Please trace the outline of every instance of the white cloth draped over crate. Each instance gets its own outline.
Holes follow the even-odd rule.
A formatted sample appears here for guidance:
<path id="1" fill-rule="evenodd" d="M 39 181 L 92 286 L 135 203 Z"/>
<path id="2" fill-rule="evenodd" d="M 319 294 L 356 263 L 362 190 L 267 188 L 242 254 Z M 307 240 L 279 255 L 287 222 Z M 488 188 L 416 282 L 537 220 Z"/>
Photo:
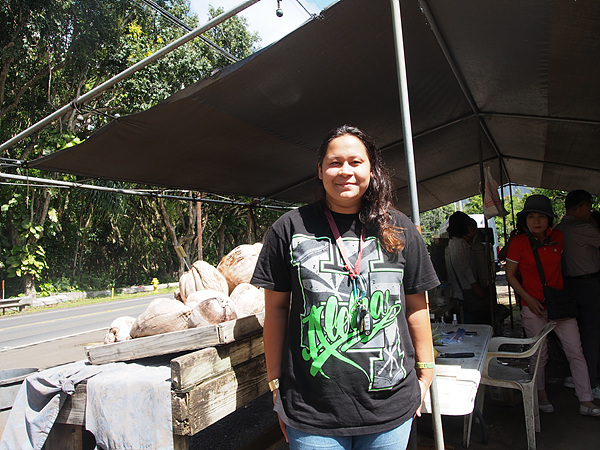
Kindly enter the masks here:
<path id="1" fill-rule="evenodd" d="M 85 428 L 93 433 L 99 448 L 112 449 L 172 449 L 173 445 L 170 388 L 170 366 L 165 364 L 149 365 L 134 363 L 113 363 L 102 365 L 92 365 L 84 361 L 54 367 L 32 375 L 25 379 L 17 395 L 0 442 L 0 450 L 29 449 L 38 450 L 42 448 L 66 398 L 74 393 L 76 384 L 87 379 L 86 418 Z"/>

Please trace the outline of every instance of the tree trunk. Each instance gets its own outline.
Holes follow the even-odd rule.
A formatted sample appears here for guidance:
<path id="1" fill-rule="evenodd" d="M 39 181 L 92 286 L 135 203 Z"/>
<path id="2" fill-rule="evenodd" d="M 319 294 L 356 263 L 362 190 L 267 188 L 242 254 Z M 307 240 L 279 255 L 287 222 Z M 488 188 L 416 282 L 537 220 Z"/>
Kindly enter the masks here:
<path id="1" fill-rule="evenodd" d="M 226 227 L 224 223 L 225 222 L 222 222 L 218 230 L 218 259 L 220 260 L 224 257 L 225 241 L 225 237 Z"/>
<path id="2" fill-rule="evenodd" d="M 33 276 L 29 274 L 24 274 L 22 278 L 24 295 L 26 296 L 30 296 L 34 298 L 36 298 L 36 293 L 35 280 Z"/>

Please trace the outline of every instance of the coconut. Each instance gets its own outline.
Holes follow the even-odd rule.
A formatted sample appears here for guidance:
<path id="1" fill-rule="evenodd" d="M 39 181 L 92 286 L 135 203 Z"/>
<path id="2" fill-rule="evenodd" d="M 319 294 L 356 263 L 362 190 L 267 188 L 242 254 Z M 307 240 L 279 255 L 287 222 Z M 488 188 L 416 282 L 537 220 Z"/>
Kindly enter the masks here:
<path id="1" fill-rule="evenodd" d="M 132 327 L 130 334 L 132 338 L 155 335 L 175 331 L 183 330 L 188 328 L 188 319 L 192 311 L 190 307 L 177 300 L 169 298 L 157 298 L 151 302 L 143 313 L 137 318 Z"/>
<path id="2" fill-rule="evenodd" d="M 215 324 L 220 323 L 237 318 L 236 307 L 234 302 L 228 297 L 218 296 L 206 299 L 198 303 L 193 309 L 188 321 L 189 328 L 204 326 L 210 324 Z"/>
<path id="3" fill-rule="evenodd" d="M 205 289 L 194 292 L 188 296 L 186 304 L 191 308 L 195 308 L 198 304 L 206 300 L 215 298 L 219 298 L 223 301 L 226 301 L 230 298 L 225 294 L 223 292 L 211 289 Z"/>
<path id="4" fill-rule="evenodd" d="M 136 320 L 136 318 L 129 316 L 122 316 L 114 319 L 110 326 L 110 327 L 105 336 L 104 341 L 105 344 L 116 342 L 121 342 L 126 340 L 131 339 L 130 332 L 133 324 Z"/>
<path id="5" fill-rule="evenodd" d="M 230 297 L 236 306 L 237 313 L 239 318 L 263 312 L 265 308 L 264 290 L 256 287 L 248 283 L 241 283 L 235 288 Z"/>
<path id="6" fill-rule="evenodd" d="M 240 283 L 249 283 L 254 272 L 260 252 L 262 248 L 262 243 L 257 243 L 252 245 L 248 244 L 241 245 L 235 248 L 225 256 L 223 258 L 217 267 L 220 273 L 226 278 L 230 294 Z"/>
<path id="7" fill-rule="evenodd" d="M 196 261 L 192 266 L 192 268 L 181 276 L 179 282 L 180 296 L 183 302 L 187 303 L 187 297 L 194 292 L 207 289 L 217 290 L 227 295 L 229 294 L 229 289 L 225 278 L 215 267 L 204 261 Z"/>

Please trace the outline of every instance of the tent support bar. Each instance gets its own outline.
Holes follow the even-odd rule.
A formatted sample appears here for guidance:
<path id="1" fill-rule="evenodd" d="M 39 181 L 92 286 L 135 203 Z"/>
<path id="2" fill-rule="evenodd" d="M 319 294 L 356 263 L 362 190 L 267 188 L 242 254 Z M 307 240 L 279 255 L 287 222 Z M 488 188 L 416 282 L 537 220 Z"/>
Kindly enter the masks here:
<path id="1" fill-rule="evenodd" d="M 403 38 L 400 5 L 400 0 L 390 0 L 392 16 L 396 57 L 398 83 L 400 95 L 401 116 L 403 128 L 405 154 L 407 167 L 408 185 L 411 208 L 411 218 L 420 231 L 420 221 L 415 163 L 410 115 L 409 101 Z M 430 387 L 430 394 L 435 446 L 437 450 L 444 450 L 444 441 L 441 416 L 435 369 Z M 412 446 L 416 448 L 417 444 L 413 438 Z"/>
<path id="2" fill-rule="evenodd" d="M 261 205 L 254 202 L 250 203 L 238 202 L 227 200 L 208 199 L 197 197 L 190 197 L 170 195 L 131 189 L 112 188 L 104 186 L 98 186 L 74 182 L 70 182 L 32 177 L 13 174 L 0 173 L 0 178 L 16 180 L 27 182 L 42 183 L 45 185 L 49 185 L 68 188 L 76 188 L 111 192 L 120 194 L 141 196 L 145 197 L 160 198 L 175 200 L 194 201 L 192 202 L 203 203 L 224 204 L 251 207 L 255 207 L 271 209 L 277 209 L 288 210 L 293 208 L 291 207 L 268 205 Z"/>
<path id="3" fill-rule="evenodd" d="M 440 48 L 462 91 L 465 98 L 474 114 L 479 117 L 479 125 L 499 158 L 503 157 L 493 138 L 481 116 L 481 113 L 455 61 L 448 48 L 444 39 L 430 10 L 426 0 L 419 0 L 419 3 Z M 506 167 L 504 167 L 507 177 L 510 178 Z"/>
<path id="4" fill-rule="evenodd" d="M 436 178 L 454 173 L 470 167 L 480 166 L 478 161 L 477 163 L 469 164 L 458 167 L 454 169 L 439 173 L 427 178 L 422 178 L 420 181 L 421 185 L 427 182 Z M 495 156 L 493 157 L 486 158 L 482 161 L 485 163 L 488 163 L 497 159 Z M 403 190 L 408 188 L 408 186 L 404 186 L 406 187 L 397 188 L 395 192 L 399 192 Z"/>
<path id="5" fill-rule="evenodd" d="M 487 112 L 482 112 L 479 116 L 488 117 L 513 118 L 519 119 L 536 120 L 548 122 L 557 122 L 597 126 L 600 125 L 600 121 L 587 120 L 583 119 L 571 118 L 557 117 L 541 116 L 518 114 L 501 113 Z"/>
<path id="6" fill-rule="evenodd" d="M 32 134 L 48 125 L 79 106 L 96 97 L 111 87 L 181 46 L 237 14 L 260 0 L 247 0 L 236 7 L 216 17 L 205 24 L 188 33 L 118 74 L 98 86 L 87 93 L 79 97 L 15 136 L 4 143 L 0 147 L 0 152 L 11 147 Z"/>
<path id="7" fill-rule="evenodd" d="M 504 159 L 509 161 L 512 160 L 531 162 L 539 163 L 545 165 L 557 165 L 563 167 L 567 167 L 579 170 L 584 169 L 592 171 L 600 174 L 600 169 L 583 165 L 583 163 L 580 165 L 570 164 L 562 162 L 556 162 L 543 159 L 544 160 L 538 159 L 528 158 L 517 156 L 504 156 Z"/>
<path id="8" fill-rule="evenodd" d="M 408 85 L 406 73 L 406 64 L 404 50 L 400 6 L 398 0 L 391 0 L 396 57 L 398 84 L 400 96 L 401 116 L 403 129 L 405 153 L 406 157 L 408 183 L 410 195 L 411 211 L 411 220 L 420 228 L 419 208 L 418 204 L 417 185 L 412 136 L 408 91 Z"/>

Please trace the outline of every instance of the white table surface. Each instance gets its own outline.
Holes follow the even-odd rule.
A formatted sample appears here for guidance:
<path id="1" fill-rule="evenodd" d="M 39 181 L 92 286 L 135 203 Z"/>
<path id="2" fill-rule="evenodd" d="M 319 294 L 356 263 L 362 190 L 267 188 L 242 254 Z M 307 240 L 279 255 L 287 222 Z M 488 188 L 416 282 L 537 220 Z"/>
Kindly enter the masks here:
<path id="1" fill-rule="evenodd" d="M 457 326 L 450 326 L 446 325 L 445 330 L 452 331 L 461 328 L 468 332 L 477 331 L 477 336 L 464 336 L 463 341 L 434 347 L 441 353 L 473 352 L 475 357 L 467 358 L 437 358 L 435 368 L 439 402 L 441 414 L 457 416 L 470 414 L 473 410 L 480 381 L 482 368 L 484 360 L 492 334 L 492 327 L 488 325 L 470 324 L 461 324 Z M 431 406 L 430 393 L 428 391 L 421 412 L 431 413 Z"/>

